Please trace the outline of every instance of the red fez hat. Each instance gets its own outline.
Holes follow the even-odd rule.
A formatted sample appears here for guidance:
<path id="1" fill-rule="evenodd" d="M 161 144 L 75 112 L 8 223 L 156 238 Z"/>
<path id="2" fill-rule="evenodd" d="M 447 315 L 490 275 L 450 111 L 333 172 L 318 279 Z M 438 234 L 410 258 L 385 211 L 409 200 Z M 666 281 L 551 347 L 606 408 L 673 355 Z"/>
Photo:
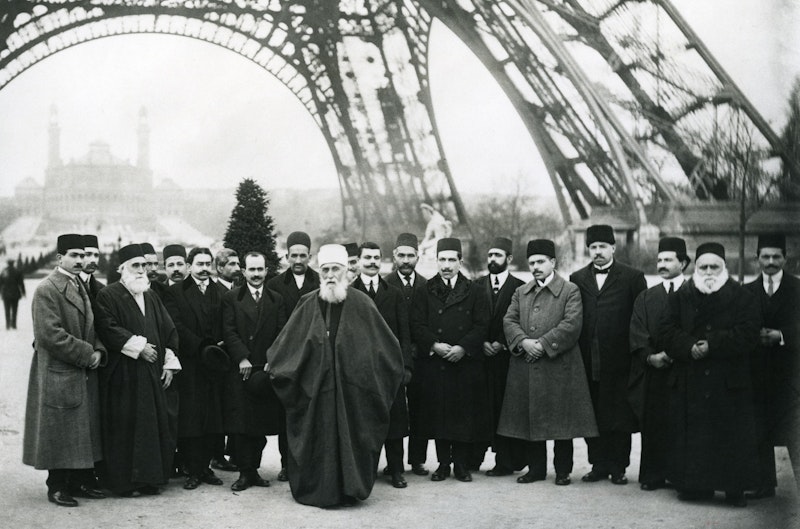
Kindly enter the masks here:
<path id="1" fill-rule="evenodd" d="M 675 252 L 679 260 L 689 260 L 687 253 L 686 244 L 684 239 L 676 237 L 665 237 L 659 240 L 658 253 L 670 251 Z"/>
<path id="2" fill-rule="evenodd" d="M 293 246 L 299 244 L 311 249 L 311 241 L 309 236 L 306 232 L 296 231 L 291 233 L 290 233 L 287 239 L 287 250 Z"/>
<path id="3" fill-rule="evenodd" d="M 146 242 L 142 242 L 144 243 L 140 243 L 140 245 L 142 249 L 143 254 L 156 254 L 156 250 L 154 248 L 151 243 Z"/>
<path id="4" fill-rule="evenodd" d="M 177 244 L 172 244 L 164 247 L 163 252 L 163 257 L 165 261 L 169 258 L 175 256 L 179 256 L 186 260 L 187 255 L 185 247 L 181 245 Z"/>
<path id="5" fill-rule="evenodd" d="M 79 234 L 63 234 L 58 236 L 57 241 L 57 254 L 64 255 L 71 249 L 78 249 L 83 250 L 85 246 L 83 236 Z"/>
<path id="6" fill-rule="evenodd" d="M 603 242 L 609 244 L 615 244 L 614 229 L 608 225 L 592 225 L 586 229 L 586 245 L 587 247 L 596 242 Z"/>
<path id="7" fill-rule="evenodd" d="M 357 257 L 359 254 L 359 247 L 358 243 L 352 242 L 348 243 L 343 244 L 347 252 L 348 257 Z"/>
<path id="8" fill-rule="evenodd" d="M 503 237 L 495 237 L 491 244 L 490 243 L 489 249 L 498 249 L 504 251 L 508 255 L 513 254 L 512 249 L 513 245 L 511 240 L 507 238 Z"/>
<path id="9" fill-rule="evenodd" d="M 782 250 L 785 255 L 786 249 L 786 239 L 784 234 L 780 233 L 767 234 L 759 235 L 757 245 L 757 253 L 759 253 L 762 248 L 778 248 Z"/>
<path id="10" fill-rule="evenodd" d="M 83 241 L 83 248 L 99 248 L 98 239 L 96 235 L 88 234 L 82 235 Z"/>
<path id="11" fill-rule="evenodd" d="M 437 254 L 442 251 L 455 251 L 462 254 L 462 245 L 460 239 L 454 238 L 441 238 L 437 243 Z"/>
<path id="12" fill-rule="evenodd" d="M 397 238 L 395 248 L 402 246 L 408 246 L 417 249 L 419 244 L 417 236 L 413 234 L 409 233 L 401 233 Z"/>
<path id="13" fill-rule="evenodd" d="M 552 258 L 556 258 L 555 249 L 555 245 L 553 241 L 545 239 L 536 239 L 528 242 L 527 249 L 527 257 L 534 255 L 544 255 Z"/>

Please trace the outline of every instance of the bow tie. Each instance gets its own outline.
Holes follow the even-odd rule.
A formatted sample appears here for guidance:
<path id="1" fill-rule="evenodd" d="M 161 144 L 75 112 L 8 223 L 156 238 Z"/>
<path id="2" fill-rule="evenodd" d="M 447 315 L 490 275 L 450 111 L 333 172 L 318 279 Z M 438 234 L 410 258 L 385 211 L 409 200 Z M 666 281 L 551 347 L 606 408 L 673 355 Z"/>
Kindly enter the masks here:
<path id="1" fill-rule="evenodd" d="M 594 267 L 593 266 L 593 270 L 594 274 L 608 274 L 610 270 L 610 267 L 605 269 L 601 269 Z"/>

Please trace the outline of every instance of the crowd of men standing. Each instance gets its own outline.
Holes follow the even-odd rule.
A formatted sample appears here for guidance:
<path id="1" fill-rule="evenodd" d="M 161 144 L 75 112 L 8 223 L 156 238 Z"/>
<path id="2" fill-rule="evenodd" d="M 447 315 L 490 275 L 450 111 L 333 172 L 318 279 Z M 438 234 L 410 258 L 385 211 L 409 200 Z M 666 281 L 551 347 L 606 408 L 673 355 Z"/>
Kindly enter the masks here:
<path id="1" fill-rule="evenodd" d="M 784 272 L 787 245 L 782 235 L 759 236 L 757 255 L 761 272 L 755 281 L 742 287 L 728 277 L 723 245 L 711 242 L 697 247 L 693 275 L 683 275 L 692 261 L 682 238 L 661 239 L 655 268 L 662 281 L 648 289 L 643 273 L 615 259 L 616 242 L 612 227 L 596 224 L 585 232 L 590 262 L 567 279 L 558 273 L 555 242 L 540 238 L 528 242 L 525 254 L 533 279 L 526 284 L 509 273 L 514 254 L 511 240 L 498 236 L 487 250 L 488 275 L 470 281 L 462 271 L 462 241 L 445 237 L 436 244 L 436 275 L 426 279 L 416 272 L 419 242 L 415 234 L 400 233 L 392 252 L 394 271 L 381 278 L 382 250 L 376 243 L 322 245 L 316 253 L 318 272 L 308 266 L 313 254 L 309 234 L 293 231 L 286 241 L 288 269 L 268 279 L 265 255 L 255 251 L 239 256 L 233 251 L 167 245 L 162 251 L 167 281 L 159 281 L 157 252 L 148 242 L 120 248 L 119 280 L 105 287 L 94 277 L 100 253 L 96 236 L 67 234 L 57 238 L 57 268 L 39 284 L 33 297 L 34 346 L 25 423 L 23 462 L 47 471 L 48 500 L 60 506 L 78 506 L 77 497 L 157 495 L 171 477 L 184 476 L 183 489 L 223 484 L 212 468 L 239 471 L 231 490 L 270 486 L 258 471 L 268 436 L 277 435 L 282 467 L 276 479 L 288 481 L 297 502 L 323 507 L 351 504 L 368 497 L 375 482 L 382 448 L 388 465 L 382 471 L 395 488 L 406 488 L 403 439 L 409 436 L 407 460 L 413 473 L 424 477 L 428 441 L 434 440 L 438 465 L 430 479 L 470 482 L 491 447 L 496 464 L 485 475 L 507 476 L 527 468 L 515 481 L 524 484 L 547 478 L 547 441 L 554 441 L 555 485 L 571 484 L 574 438 L 585 438 L 591 470 L 580 480 L 626 485 L 633 433 L 641 431 L 640 487 L 647 491 L 674 486 L 681 501 L 708 500 L 721 490 L 728 504 L 745 507 L 747 498 L 774 497 L 777 484 L 773 446 L 786 446 L 800 487 L 800 280 Z"/>

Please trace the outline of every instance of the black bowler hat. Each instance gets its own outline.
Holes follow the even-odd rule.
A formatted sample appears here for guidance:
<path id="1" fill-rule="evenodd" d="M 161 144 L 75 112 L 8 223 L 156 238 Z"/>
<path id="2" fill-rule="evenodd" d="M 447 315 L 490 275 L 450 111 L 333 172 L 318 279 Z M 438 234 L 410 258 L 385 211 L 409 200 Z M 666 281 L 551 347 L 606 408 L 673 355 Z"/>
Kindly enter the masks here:
<path id="1" fill-rule="evenodd" d="M 401 233 L 397 238 L 395 248 L 403 246 L 413 247 L 411 248 L 417 249 L 419 244 L 417 236 L 413 234 L 409 233 Z"/>
<path id="2" fill-rule="evenodd" d="M 489 249 L 498 249 L 504 251 L 508 255 L 512 254 L 513 243 L 510 239 L 503 237 L 495 237 L 491 244 L 490 243 Z"/>
<path id="3" fill-rule="evenodd" d="M 690 260 L 687 253 L 686 244 L 684 239 L 676 237 L 665 237 L 659 240 L 658 253 L 670 251 L 675 252 L 678 259 L 688 261 Z"/>
<path id="4" fill-rule="evenodd" d="M 556 258 L 555 249 L 555 245 L 553 241 L 545 239 L 536 239 L 528 242 L 527 247 L 527 257 L 534 255 L 544 255 L 552 258 Z"/>
<path id="5" fill-rule="evenodd" d="M 88 234 L 82 235 L 83 241 L 83 248 L 99 248 L 99 244 L 98 239 L 96 235 Z"/>
<path id="6" fill-rule="evenodd" d="M 164 247 L 163 252 L 163 257 L 165 261 L 169 258 L 175 256 L 179 256 L 186 260 L 187 255 L 185 247 L 181 245 L 177 244 L 172 244 Z"/>
<path id="7" fill-rule="evenodd" d="M 58 236 L 57 241 L 57 253 L 64 256 L 70 249 L 78 249 L 83 250 L 85 246 L 84 243 L 83 236 L 79 234 L 63 234 Z"/>
<path id="8" fill-rule="evenodd" d="M 154 248 L 151 243 L 146 242 L 142 242 L 144 243 L 140 243 L 140 245 L 142 249 L 143 254 L 147 255 L 148 254 L 156 254 L 156 250 Z"/>
<path id="9" fill-rule="evenodd" d="M 261 397 L 268 395 L 270 384 L 269 374 L 262 369 L 252 371 L 248 378 L 244 383 L 245 389 L 252 394 Z"/>
<path id="10" fill-rule="evenodd" d="M 359 247 L 358 243 L 352 242 L 351 242 L 343 244 L 347 252 L 348 257 L 357 257 L 359 254 Z"/>
<path id="11" fill-rule="evenodd" d="M 287 245 L 287 250 L 293 246 L 299 244 L 304 246 L 310 250 L 311 246 L 311 242 L 310 237 L 306 232 L 296 231 L 289 234 L 286 245 Z"/>
<path id="12" fill-rule="evenodd" d="M 725 251 L 724 246 L 720 244 L 715 242 L 702 243 L 698 248 L 697 247 L 695 261 L 703 254 L 711 253 L 716 255 L 725 260 Z"/>
<path id="13" fill-rule="evenodd" d="M 124 263 L 131 259 L 138 257 L 143 257 L 144 253 L 142 249 L 140 244 L 134 244 L 130 244 L 123 247 L 118 252 L 120 264 Z"/>
<path id="14" fill-rule="evenodd" d="M 615 244 L 614 229 L 608 225 L 592 225 L 587 228 L 586 233 L 586 245 L 587 247 L 596 242 L 603 242 L 609 244 Z"/>
<path id="15" fill-rule="evenodd" d="M 217 345 L 206 345 L 201 351 L 201 361 L 206 370 L 213 373 L 220 373 L 227 372 L 230 366 L 230 360 L 226 351 Z"/>
<path id="16" fill-rule="evenodd" d="M 455 251 L 461 254 L 462 252 L 462 245 L 460 239 L 454 238 L 443 238 L 438 240 L 437 245 L 437 254 L 442 251 Z"/>
<path id="17" fill-rule="evenodd" d="M 757 245 L 757 253 L 759 253 L 762 248 L 780 248 L 785 255 L 786 249 L 786 238 L 784 234 L 780 233 L 767 234 L 759 235 Z"/>

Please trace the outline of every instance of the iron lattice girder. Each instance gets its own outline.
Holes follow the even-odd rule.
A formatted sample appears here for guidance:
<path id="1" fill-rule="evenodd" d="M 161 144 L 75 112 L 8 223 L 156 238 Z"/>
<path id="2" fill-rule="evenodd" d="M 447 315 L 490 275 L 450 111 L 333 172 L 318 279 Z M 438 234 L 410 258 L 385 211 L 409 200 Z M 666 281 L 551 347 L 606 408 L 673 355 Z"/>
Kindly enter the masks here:
<path id="1" fill-rule="evenodd" d="M 327 0 L 242 2 L 214 1 L 96 1 L 10 2 L 6 11 L 0 14 L 0 32 L 6 47 L 0 51 L 0 88 L 35 63 L 60 50 L 87 41 L 108 36 L 141 33 L 162 33 L 182 35 L 217 44 L 243 55 L 275 75 L 295 94 L 317 122 L 330 148 L 339 177 L 346 216 L 373 223 L 414 225 L 420 221 L 420 202 L 434 203 L 449 216 L 465 222 L 466 214 L 446 163 L 434 122 L 427 78 L 427 43 L 431 18 L 403 1 L 335 2 Z"/>

